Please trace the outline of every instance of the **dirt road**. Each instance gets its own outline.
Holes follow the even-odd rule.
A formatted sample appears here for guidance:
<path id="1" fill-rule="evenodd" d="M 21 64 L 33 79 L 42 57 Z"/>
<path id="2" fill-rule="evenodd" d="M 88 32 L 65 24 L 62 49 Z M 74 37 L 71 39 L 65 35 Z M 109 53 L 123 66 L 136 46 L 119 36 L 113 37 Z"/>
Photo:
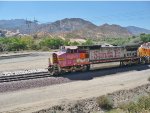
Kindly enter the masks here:
<path id="1" fill-rule="evenodd" d="M 65 102 L 70 101 L 88 98 L 92 97 L 96 97 L 101 95 L 113 92 L 117 90 L 124 89 L 128 89 L 148 83 L 148 77 L 150 77 L 150 67 L 149 69 L 143 70 L 133 70 L 131 71 L 114 74 L 112 74 L 108 76 L 96 77 L 90 80 L 83 80 L 85 81 L 80 80 L 75 82 L 71 82 L 63 84 L 55 85 L 51 86 L 47 86 L 39 88 L 29 89 L 19 91 L 3 93 L 0 94 L 0 112 L 6 113 L 4 112 L 25 113 L 30 113 L 30 112 L 39 110 L 44 108 L 48 108 L 48 107 L 56 104 L 60 104 Z"/>

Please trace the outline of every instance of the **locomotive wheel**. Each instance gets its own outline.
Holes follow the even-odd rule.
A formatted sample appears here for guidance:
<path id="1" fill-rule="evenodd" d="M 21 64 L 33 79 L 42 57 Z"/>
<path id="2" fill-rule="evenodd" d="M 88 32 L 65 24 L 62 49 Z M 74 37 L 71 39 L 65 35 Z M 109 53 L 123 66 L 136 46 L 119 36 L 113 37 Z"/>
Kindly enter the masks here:
<path id="1" fill-rule="evenodd" d="M 90 69 L 90 65 L 87 65 L 87 71 L 91 70 Z"/>
<path id="2" fill-rule="evenodd" d="M 90 65 L 83 65 L 82 70 L 82 72 L 89 71 L 90 69 Z"/>
<path id="3" fill-rule="evenodd" d="M 51 76 L 53 76 L 55 72 L 54 71 L 54 67 L 50 67 L 49 66 L 48 71 Z"/>
<path id="4" fill-rule="evenodd" d="M 49 71 L 50 76 L 55 76 L 59 74 L 55 71 L 55 70 L 54 66 L 52 66 L 48 68 L 48 73 Z"/>
<path id="5" fill-rule="evenodd" d="M 147 58 L 143 57 L 141 59 L 141 64 L 146 64 L 146 59 Z"/>

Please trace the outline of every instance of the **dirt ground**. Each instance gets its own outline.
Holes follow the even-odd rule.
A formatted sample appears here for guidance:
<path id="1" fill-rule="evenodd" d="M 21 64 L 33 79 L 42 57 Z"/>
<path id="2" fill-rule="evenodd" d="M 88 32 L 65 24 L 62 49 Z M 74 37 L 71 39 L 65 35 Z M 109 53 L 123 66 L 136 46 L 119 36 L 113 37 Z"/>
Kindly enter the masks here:
<path id="1" fill-rule="evenodd" d="M 50 52 L 36 52 L 32 53 L 32 54 L 25 57 L 12 58 L 6 59 L 0 59 L 0 72 L 9 71 L 20 70 L 31 69 L 46 68 L 48 67 L 48 60 Z M 6 56 L 5 53 L 4 55 L 0 55 L 2 56 Z M 9 55 L 13 55 L 15 54 L 11 54 Z M 23 53 L 26 54 L 28 53 Z M 8 57 L 8 54 L 7 55 Z"/>
<path id="2" fill-rule="evenodd" d="M 90 80 L 81 80 L 73 82 L 62 84 L 50 86 L 41 87 L 39 88 L 29 89 L 17 91 L 12 92 L 0 93 L 0 112 L 5 113 L 30 113 L 44 108 L 48 108 L 53 105 L 59 104 L 76 100 L 84 99 L 88 98 L 95 97 L 109 93 L 111 93 L 118 90 L 124 89 L 128 89 L 136 87 L 145 84 L 149 83 L 148 79 L 150 76 L 150 69 L 145 69 L 147 70 L 134 70 L 126 72 L 118 73 L 107 76 L 96 77 Z M 92 72 L 96 74 L 98 72 Z"/>

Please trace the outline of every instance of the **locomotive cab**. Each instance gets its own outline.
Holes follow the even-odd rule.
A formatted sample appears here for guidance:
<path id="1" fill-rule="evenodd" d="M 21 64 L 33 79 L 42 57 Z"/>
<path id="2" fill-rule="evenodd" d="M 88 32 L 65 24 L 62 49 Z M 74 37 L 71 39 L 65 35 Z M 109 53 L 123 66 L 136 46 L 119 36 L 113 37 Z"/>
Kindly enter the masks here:
<path id="1" fill-rule="evenodd" d="M 60 72 L 60 69 L 58 65 L 58 58 L 56 53 L 51 53 L 53 54 L 50 54 L 49 62 L 48 71 L 50 74 L 51 75 L 52 75 L 56 74 Z"/>
<path id="2" fill-rule="evenodd" d="M 145 43 L 141 45 L 138 49 L 138 55 L 140 58 L 141 63 L 145 64 L 146 63 L 150 63 L 150 42 L 146 43 Z"/>

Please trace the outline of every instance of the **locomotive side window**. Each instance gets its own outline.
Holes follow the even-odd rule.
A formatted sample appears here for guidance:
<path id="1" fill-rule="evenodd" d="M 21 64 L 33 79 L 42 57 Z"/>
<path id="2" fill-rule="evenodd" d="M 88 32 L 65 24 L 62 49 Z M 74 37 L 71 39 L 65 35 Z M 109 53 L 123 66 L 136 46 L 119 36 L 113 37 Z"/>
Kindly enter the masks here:
<path id="1" fill-rule="evenodd" d="M 67 53 L 71 53 L 70 49 L 67 49 L 66 53 L 67 51 Z"/>
<path id="2" fill-rule="evenodd" d="M 70 53 L 74 53 L 74 50 L 70 50 Z"/>
<path id="3" fill-rule="evenodd" d="M 132 56 L 134 56 L 134 53 L 132 53 Z"/>
<path id="4" fill-rule="evenodd" d="M 130 53 L 128 53 L 128 56 L 130 56 Z"/>
<path id="5" fill-rule="evenodd" d="M 78 49 L 67 49 L 67 53 L 78 53 Z"/>
<path id="6" fill-rule="evenodd" d="M 76 49 L 74 49 L 74 53 L 78 53 L 78 50 Z"/>

